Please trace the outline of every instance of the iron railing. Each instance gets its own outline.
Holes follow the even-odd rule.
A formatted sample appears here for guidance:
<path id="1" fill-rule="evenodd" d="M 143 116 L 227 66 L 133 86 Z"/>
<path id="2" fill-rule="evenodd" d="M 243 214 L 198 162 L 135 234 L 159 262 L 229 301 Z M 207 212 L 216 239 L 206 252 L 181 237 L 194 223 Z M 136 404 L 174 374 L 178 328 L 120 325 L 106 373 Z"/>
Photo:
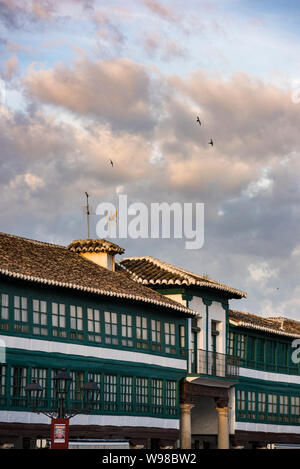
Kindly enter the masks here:
<path id="1" fill-rule="evenodd" d="M 239 375 L 239 358 L 231 355 L 223 354 L 215 352 L 198 349 L 199 350 L 189 350 L 189 360 L 188 369 L 189 373 L 202 375 L 206 375 L 214 377 L 219 377 L 231 379 L 237 379 Z"/>

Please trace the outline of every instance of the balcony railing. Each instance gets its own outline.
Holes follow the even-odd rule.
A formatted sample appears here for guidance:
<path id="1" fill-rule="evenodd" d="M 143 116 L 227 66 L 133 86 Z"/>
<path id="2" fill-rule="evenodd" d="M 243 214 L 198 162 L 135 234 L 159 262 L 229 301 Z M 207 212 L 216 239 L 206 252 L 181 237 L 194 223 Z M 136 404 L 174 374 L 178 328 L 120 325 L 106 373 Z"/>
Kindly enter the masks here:
<path id="1" fill-rule="evenodd" d="M 208 351 L 197 349 L 199 350 L 189 350 L 189 373 L 194 374 L 205 375 L 215 377 L 220 377 L 230 379 L 237 379 L 239 375 L 239 358 L 233 356 L 210 351 Z"/>

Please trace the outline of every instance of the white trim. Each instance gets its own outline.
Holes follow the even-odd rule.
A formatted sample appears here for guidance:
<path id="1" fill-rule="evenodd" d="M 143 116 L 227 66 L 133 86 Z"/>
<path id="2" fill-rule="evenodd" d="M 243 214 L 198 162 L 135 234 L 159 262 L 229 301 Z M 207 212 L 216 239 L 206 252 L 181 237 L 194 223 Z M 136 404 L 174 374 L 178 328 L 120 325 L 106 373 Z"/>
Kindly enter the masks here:
<path id="1" fill-rule="evenodd" d="M 179 429 L 179 419 L 161 419 L 152 417 L 132 416 L 99 415 L 86 415 L 77 415 L 70 420 L 70 425 L 85 425 L 117 426 L 144 427 L 154 427 L 166 429 Z M 44 415 L 31 412 L 13 411 L 0 411 L 0 422 L 11 423 L 38 424 L 50 424 L 50 418 Z"/>
<path id="2" fill-rule="evenodd" d="M 114 361 L 124 361 L 144 364 L 157 365 L 163 367 L 186 370 L 187 366 L 187 361 L 183 359 L 169 358 L 168 357 L 118 349 L 112 349 L 99 346 L 92 346 L 68 343 L 66 342 L 51 341 L 12 336 L 1 336 L 1 338 L 5 343 L 6 348 L 11 348 L 50 353 L 59 353 L 67 355 L 76 355 L 86 357 L 91 357 L 103 359 L 108 359 Z"/>
<path id="3" fill-rule="evenodd" d="M 296 375 L 282 374 L 257 370 L 245 368 L 240 368 L 240 376 L 241 376 L 254 379 L 258 379 L 268 381 L 272 381 L 280 383 L 280 382 L 284 383 L 300 385 L 300 376 Z"/>
<path id="4" fill-rule="evenodd" d="M 246 422 L 236 422 L 235 425 L 235 430 L 246 431 L 260 432 L 273 433 L 278 433 L 282 434 L 287 433 L 293 433 L 300 434 L 300 426 L 284 425 L 264 424 L 260 423 Z"/>

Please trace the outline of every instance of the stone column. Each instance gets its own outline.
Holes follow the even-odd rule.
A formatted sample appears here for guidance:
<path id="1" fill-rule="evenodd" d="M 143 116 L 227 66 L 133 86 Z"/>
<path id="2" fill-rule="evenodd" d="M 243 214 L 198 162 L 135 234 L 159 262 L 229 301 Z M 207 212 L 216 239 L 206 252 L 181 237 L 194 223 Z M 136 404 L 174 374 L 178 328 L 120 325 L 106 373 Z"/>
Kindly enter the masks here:
<path id="1" fill-rule="evenodd" d="M 217 405 L 216 409 L 218 413 L 218 449 L 229 449 L 229 433 L 228 410 L 228 400 L 216 400 Z"/>
<path id="2" fill-rule="evenodd" d="M 184 403 L 180 404 L 180 448 L 183 449 L 191 449 L 191 410 L 194 406 L 191 404 Z"/>

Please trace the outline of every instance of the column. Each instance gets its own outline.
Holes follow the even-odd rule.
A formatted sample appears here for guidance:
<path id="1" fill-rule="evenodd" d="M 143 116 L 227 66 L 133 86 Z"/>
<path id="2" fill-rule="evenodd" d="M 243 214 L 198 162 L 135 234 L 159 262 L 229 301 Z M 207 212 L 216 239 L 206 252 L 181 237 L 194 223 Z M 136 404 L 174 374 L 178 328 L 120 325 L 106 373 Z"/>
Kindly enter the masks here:
<path id="1" fill-rule="evenodd" d="M 218 415 L 218 449 L 229 449 L 229 433 L 228 410 L 228 400 L 216 400 L 217 407 L 216 408 Z"/>
<path id="2" fill-rule="evenodd" d="M 183 403 L 181 404 L 180 405 L 180 413 L 181 411 L 180 418 L 180 448 L 183 449 L 191 449 L 191 410 L 194 406 L 191 404 Z"/>

